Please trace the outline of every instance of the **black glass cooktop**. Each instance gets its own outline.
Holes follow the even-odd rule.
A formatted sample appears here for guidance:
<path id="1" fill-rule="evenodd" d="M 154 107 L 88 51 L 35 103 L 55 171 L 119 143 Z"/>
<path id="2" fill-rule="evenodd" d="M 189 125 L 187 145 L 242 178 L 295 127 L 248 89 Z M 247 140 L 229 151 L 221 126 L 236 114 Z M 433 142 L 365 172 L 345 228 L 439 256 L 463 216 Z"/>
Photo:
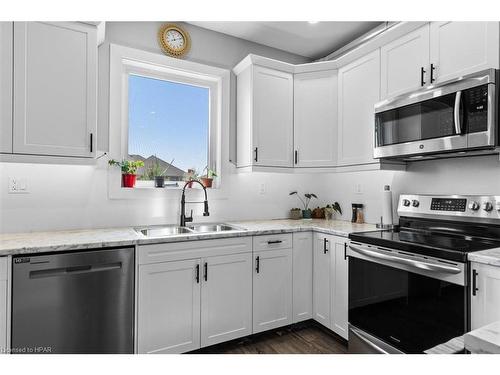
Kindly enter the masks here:
<path id="1" fill-rule="evenodd" d="M 436 233 L 423 230 L 406 229 L 404 228 L 400 230 L 390 231 L 378 231 L 355 233 L 350 234 L 349 238 L 354 241 L 381 246 L 445 259 L 463 262 L 467 261 L 467 253 L 477 251 L 500 247 L 500 239 L 491 239 L 461 234 L 456 235 L 452 234 Z"/>

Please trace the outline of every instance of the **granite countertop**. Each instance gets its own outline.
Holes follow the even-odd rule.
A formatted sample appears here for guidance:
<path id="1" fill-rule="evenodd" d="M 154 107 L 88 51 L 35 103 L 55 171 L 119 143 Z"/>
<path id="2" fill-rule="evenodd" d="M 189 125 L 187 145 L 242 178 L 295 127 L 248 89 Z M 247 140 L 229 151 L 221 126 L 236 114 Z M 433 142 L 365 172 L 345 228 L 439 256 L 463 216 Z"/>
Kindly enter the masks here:
<path id="1" fill-rule="evenodd" d="M 306 220 L 267 220 L 226 222 L 241 229 L 236 231 L 213 233 L 192 233 L 163 237 L 148 237 L 136 232 L 132 227 L 82 230 L 0 234 L 0 256 L 20 254 L 89 249 L 117 246 L 128 246 L 138 244 L 177 242 L 217 238 L 221 238 L 286 233 L 311 230 L 323 233 L 347 237 L 349 233 L 376 230 L 375 224 L 356 224 L 346 221 L 333 220 L 329 221 L 320 219 Z"/>
<path id="2" fill-rule="evenodd" d="M 500 267 L 500 248 L 496 248 L 494 249 L 485 250 L 471 253 L 468 254 L 468 261 L 486 264 Z"/>
<path id="3" fill-rule="evenodd" d="M 469 351 L 474 354 L 500 354 L 500 321 L 498 321 L 472 331 L 465 334 L 464 339 L 465 348 Z"/>

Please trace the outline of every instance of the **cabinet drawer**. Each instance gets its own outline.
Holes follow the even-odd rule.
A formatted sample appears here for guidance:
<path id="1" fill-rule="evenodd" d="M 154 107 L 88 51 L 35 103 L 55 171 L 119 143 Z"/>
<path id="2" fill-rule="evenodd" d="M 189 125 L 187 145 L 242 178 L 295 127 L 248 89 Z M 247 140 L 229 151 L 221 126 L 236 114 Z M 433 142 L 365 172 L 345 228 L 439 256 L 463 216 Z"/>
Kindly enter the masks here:
<path id="1" fill-rule="evenodd" d="M 260 251 L 282 249 L 287 249 L 292 248 L 292 233 L 286 234 L 281 234 L 258 236 L 253 236 L 253 247 L 254 251 Z"/>
<path id="2" fill-rule="evenodd" d="M 240 253 L 252 252 L 252 237 L 237 237 L 233 238 L 205 240 L 190 241 L 156 244 L 138 245 L 138 264 L 148 264 L 161 262 L 181 260 Z"/>

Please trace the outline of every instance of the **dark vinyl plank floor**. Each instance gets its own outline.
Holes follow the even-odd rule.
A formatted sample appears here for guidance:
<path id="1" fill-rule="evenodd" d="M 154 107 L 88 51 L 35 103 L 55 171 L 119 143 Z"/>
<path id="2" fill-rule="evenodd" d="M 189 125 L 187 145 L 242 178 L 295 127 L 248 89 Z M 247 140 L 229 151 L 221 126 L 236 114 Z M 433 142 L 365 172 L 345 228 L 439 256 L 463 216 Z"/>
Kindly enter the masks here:
<path id="1" fill-rule="evenodd" d="M 273 330 L 205 348 L 192 352 L 196 354 L 343 354 L 347 353 L 347 346 L 345 340 L 324 328 L 313 322 L 306 322 Z"/>

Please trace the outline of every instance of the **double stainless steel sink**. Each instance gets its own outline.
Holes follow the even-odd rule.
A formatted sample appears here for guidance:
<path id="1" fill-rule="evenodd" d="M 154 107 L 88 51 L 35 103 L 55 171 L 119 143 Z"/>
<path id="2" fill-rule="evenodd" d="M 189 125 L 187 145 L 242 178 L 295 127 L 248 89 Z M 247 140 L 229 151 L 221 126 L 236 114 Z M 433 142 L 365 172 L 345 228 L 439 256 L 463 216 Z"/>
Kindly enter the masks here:
<path id="1" fill-rule="evenodd" d="M 147 237 L 164 237 L 181 235 L 186 234 L 213 233 L 235 231 L 241 231 L 244 229 L 230 225 L 222 223 L 217 223 L 215 224 L 193 224 L 185 227 L 174 225 L 157 226 L 153 226 L 141 228 L 135 228 L 136 231 Z"/>

